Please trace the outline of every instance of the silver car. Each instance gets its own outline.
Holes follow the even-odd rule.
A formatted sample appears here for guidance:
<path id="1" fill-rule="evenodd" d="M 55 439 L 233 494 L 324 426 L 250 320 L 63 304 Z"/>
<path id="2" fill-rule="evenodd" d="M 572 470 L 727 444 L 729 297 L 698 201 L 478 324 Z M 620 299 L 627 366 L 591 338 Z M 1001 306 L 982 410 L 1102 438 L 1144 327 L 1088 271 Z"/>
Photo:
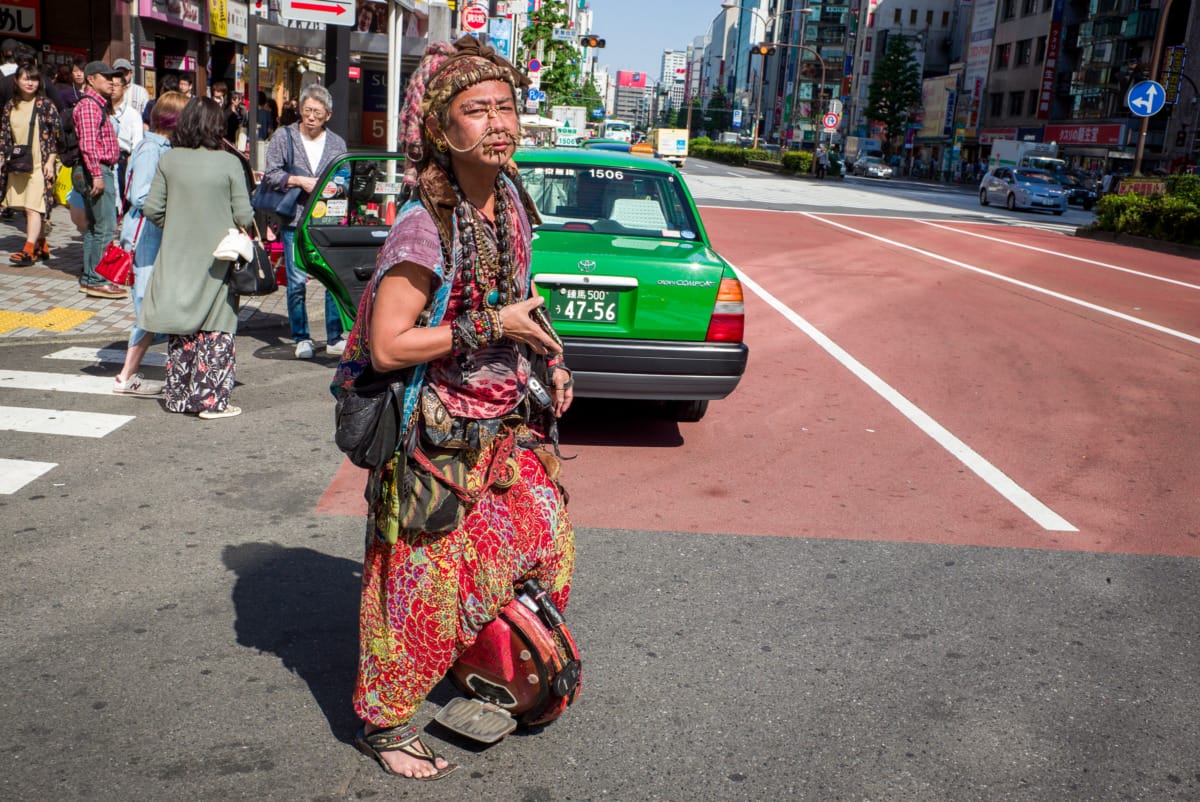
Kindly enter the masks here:
<path id="1" fill-rule="evenodd" d="M 893 168 L 885 163 L 880 157 L 870 156 L 860 157 L 854 164 L 853 169 L 854 174 L 868 177 L 885 178 L 892 178 L 894 172 Z"/>
<path id="2" fill-rule="evenodd" d="M 993 202 L 1004 205 L 1008 210 L 1023 209 L 1037 209 L 1050 211 L 1056 215 L 1062 215 L 1067 209 L 1068 193 L 1050 172 L 1037 169 L 999 166 L 991 168 L 981 181 L 979 196 L 981 205 L 986 206 Z"/>

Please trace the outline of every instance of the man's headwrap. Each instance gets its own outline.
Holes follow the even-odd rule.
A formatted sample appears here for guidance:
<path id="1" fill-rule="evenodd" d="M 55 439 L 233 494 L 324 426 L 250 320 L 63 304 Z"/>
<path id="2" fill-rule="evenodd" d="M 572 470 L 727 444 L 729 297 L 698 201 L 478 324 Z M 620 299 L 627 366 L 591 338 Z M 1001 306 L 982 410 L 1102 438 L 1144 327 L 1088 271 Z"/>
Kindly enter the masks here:
<path id="1" fill-rule="evenodd" d="M 455 94 L 479 83 L 494 80 L 503 81 L 512 87 L 517 102 L 529 83 L 528 78 L 492 48 L 481 44 L 474 36 L 465 35 L 454 43 L 434 42 L 428 46 L 417 69 L 410 78 L 400 118 L 401 140 L 407 158 L 404 179 L 408 186 L 416 185 L 420 168 L 429 160 L 425 121 L 428 115 L 443 116 Z"/>

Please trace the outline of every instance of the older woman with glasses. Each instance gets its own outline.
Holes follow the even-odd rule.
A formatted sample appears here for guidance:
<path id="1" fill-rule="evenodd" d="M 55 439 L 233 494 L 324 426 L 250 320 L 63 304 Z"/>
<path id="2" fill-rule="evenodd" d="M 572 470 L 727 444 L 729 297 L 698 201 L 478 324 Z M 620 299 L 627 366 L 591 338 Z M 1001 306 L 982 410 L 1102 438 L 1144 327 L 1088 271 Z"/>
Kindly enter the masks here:
<path id="1" fill-rule="evenodd" d="M 306 274 L 298 270 L 295 263 L 295 232 L 317 180 L 331 162 L 348 150 L 344 139 L 325 127 L 333 112 L 332 96 L 323 86 L 313 84 L 305 88 L 299 98 L 300 121 L 279 128 L 269 141 L 264 181 L 281 192 L 296 186 L 303 191 L 293 216 L 283 222 L 282 236 L 287 276 L 287 300 L 289 321 L 297 359 L 313 358 L 314 352 L 306 309 Z M 345 345 L 340 317 L 333 296 L 326 292 L 325 312 L 326 352 L 335 356 L 343 353 Z"/>

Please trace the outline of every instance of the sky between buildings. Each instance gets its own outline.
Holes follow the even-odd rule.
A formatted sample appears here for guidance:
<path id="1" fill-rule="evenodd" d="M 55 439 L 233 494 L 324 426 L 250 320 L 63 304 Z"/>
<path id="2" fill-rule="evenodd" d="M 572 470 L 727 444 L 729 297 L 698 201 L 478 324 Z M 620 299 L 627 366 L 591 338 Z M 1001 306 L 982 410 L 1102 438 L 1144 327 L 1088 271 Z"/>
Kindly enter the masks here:
<path id="1" fill-rule="evenodd" d="M 598 64 L 609 67 L 610 76 L 621 70 L 649 73 L 651 81 L 660 79 L 662 52 L 669 49 L 683 51 L 696 36 L 704 34 L 714 17 L 720 12 L 721 0 L 589 0 L 594 14 L 594 33 L 606 40 L 606 47 L 598 52 Z"/>

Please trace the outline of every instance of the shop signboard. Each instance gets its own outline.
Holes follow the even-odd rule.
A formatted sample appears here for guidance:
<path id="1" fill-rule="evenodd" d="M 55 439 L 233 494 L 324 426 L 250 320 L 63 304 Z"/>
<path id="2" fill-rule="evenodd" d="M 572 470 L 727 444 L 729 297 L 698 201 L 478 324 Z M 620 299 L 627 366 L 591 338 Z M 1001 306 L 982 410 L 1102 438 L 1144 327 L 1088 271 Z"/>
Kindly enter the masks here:
<path id="1" fill-rule="evenodd" d="M 244 44 L 248 41 L 248 19 L 249 15 L 248 4 L 245 0 L 227 0 L 227 31 L 226 38 Z"/>
<path id="2" fill-rule="evenodd" d="M 6 38 L 11 37 L 41 39 L 40 20 L 40 0 L 0 0 L 0 35 Z"/>
<path id="3" fill-rule="evenodd" d="M 1063 125 L 1047 125 L 1045 129 L 1045 141 L 1056 142 L 1060 145 L 1088 145 L 1109 146 L 1122 144 L 1123 124 L 1065 124 Z"/>
<path id="4" fill-rule="evenodd" d="M 1040 121 L 1050 117 L 1057 63 L 1063 36 L 1064 0 L 1054 0 L 1053 11 L 1049 29 L 1043 74 L 1040 90 L 1037 117 Z"/>
<path id="5" fill-rule="evenodd" d="M 151 47 L 139 47 L 139 65 L 143 68 L 153 70 L 155 67 L 155 50 Z"/>
<path id="6" fill-rule="evenodd" d="M 209 32 L 214 35 L 224 38 L 228 38 L 228 25 L 227 0 L 208 0 L 209 18 Z"/>
<path id="7" fill-rule="evenodd" d="M 138 12 L 140 17 L 159 21 L 197 31 L 203 31 L 205 23 L 205 10 L 199 0 L 139 0 Z"/>
<path id="8" fill-rule="evenodd" d="M 279 15 L 286 21 L 316 23 L 330 25 L 355 26 L 356 18 L 354 0 L 281 0 Z"/>

